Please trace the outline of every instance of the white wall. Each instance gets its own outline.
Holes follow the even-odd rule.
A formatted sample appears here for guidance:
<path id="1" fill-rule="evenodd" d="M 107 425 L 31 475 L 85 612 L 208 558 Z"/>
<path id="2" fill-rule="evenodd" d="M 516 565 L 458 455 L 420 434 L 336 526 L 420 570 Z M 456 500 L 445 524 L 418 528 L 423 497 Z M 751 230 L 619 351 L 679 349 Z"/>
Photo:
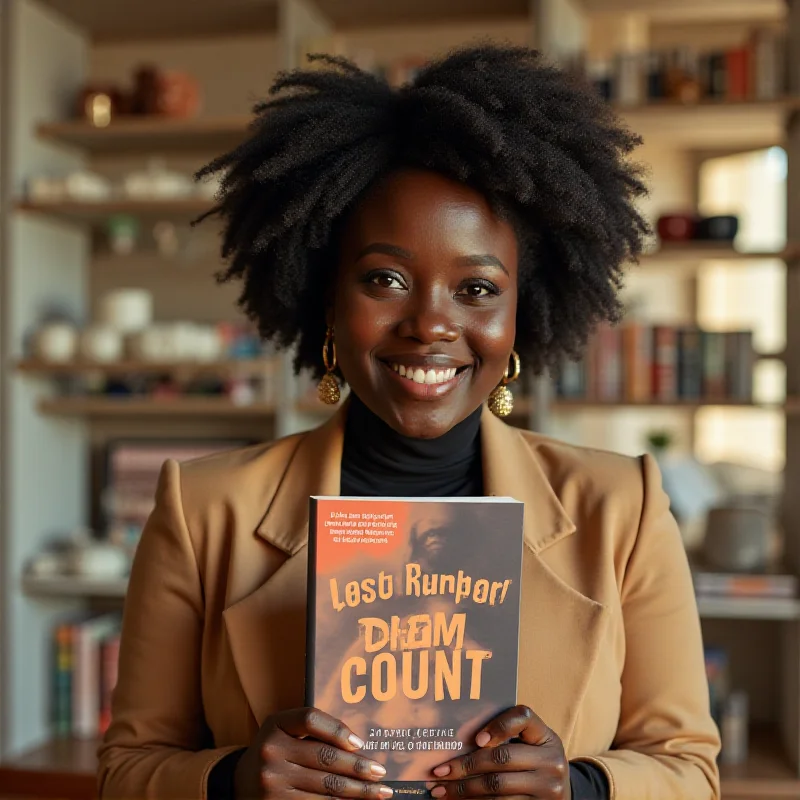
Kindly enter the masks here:
<path id="1" fill-rule="evenodd" d="M 47 735 L 50 674 L 49 652 L 51 627 L 56 617 L 70 609 L 61 602 L 54 605 L 25 598 L 18 585 L 24 566 L 48 538 L 85 523 L 87 502 L 84 434 L 80 422 L 51 420 L 37 415 L 35 399 L 45 388 L 17 375 L 11 376 L 6 436 L 2 453 L 7 496 L 3 509 L 5 538 L 2 590 L 6 616 L 6 636 L 0 648 L 4 661 L 5 751 L 17 751 L 41 741 Z M 37 141 L 32 135 L 36 122 L 66 116 L 71 99 L 86 76 L 88 45 L 81 35 L 31 0 L 11 0 L 10 108 L 11 184 L 16 194 L 21 194 L 25 179 L 36 172 L 69 170 L 79 163 L 76 157 Z M 21 355 L 23 339 L 40 314 L 52 301 L 79 317 L 83 314 L 85 291 L 84 271 L 89 237 L 73 228 L 16 214 L 10 225 L 8 276 L 3 334 L 11 356 Z"/>

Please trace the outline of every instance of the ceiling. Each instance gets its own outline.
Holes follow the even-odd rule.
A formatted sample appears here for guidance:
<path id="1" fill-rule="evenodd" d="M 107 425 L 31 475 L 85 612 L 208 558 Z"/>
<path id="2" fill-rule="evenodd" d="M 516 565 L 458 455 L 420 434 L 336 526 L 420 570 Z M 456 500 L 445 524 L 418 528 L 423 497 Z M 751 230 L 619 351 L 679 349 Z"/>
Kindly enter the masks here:
<path id="1" fill-rule="evenodd" d="M 195 37 L 275 31 L 277 23 L 277 0 L 40 0 L 71 20 L 97 41 Z M 337 28 L 360 28 L 390 24 L 425 24 L 448 19 L 475 20 L 490 18 L 523 18 L 528 14 L 529 0 L 316 0 L 316 4 Z M 671 21 L 714 19 L 779 19 L 785 12 L 786 0 L 576 0 L 590 13 L 641 11 L 656 20 Z"/>

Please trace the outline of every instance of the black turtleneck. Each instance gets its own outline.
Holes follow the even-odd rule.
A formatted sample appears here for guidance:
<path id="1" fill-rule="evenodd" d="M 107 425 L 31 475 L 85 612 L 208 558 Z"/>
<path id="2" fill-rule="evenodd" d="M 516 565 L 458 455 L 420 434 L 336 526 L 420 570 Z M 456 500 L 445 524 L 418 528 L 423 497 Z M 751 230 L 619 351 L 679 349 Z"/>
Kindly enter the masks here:
<path id="1" fill-rule="evenodd" d="M 464 420 L 442 436 L 432 439 L 416 439 L 400 435 L 367 408 L 356 396 L 352 393 L 346 424 L 341 470 L 341 494 L 345 496 L 445 497 L 462 496 L 482 496 L 483 490 L 480 437 L 480 407 Z"/>
<path id="2" fill-rule="evenodd" d="M 368 409 L 352 392 L 346 422 L 341 469 L 341 494 L 345 496 L 426 497 L 483 496 L 483 484 L 480 436 L 481 407 L 442 436 L 434 439 L 414 439 L 399 434 Z M 608 800 L 609 790 L 605 775 L 599 768 L 587 763 L 570 763 L 571 800 Z M 208 780 L 207 793 L 208 800 L 230 800 L 234 799 L 233 778 L 236 765 L 243 752 L 238 751 L 223 758 L 212 770 Z"/>

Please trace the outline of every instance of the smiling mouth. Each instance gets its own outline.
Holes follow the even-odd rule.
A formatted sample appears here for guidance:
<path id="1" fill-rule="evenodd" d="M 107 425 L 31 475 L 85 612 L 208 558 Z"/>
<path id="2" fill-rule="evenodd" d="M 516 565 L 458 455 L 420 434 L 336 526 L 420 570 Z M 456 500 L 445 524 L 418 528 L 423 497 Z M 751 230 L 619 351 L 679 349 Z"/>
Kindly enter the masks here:
<path id="1" fill-rule="evenodd" d="M 389 363 L 388 366 L 401 377 L 416 384 L 435 385 L 447 383 L 455 378 L 457 374 L 467 368 L 466 366 L 457 368 L 437 369 L 433 368 L 425 369 L 421 367 L 410 366 L 394 363 Z"/>

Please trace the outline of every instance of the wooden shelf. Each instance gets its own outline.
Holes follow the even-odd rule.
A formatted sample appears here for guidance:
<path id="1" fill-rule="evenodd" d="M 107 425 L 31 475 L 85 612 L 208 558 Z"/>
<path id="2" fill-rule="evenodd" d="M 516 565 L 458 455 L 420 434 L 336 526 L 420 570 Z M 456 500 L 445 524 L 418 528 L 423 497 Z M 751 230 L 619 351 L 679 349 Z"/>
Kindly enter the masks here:
<path id="1" fill-rule="evenodd" d="M 623 409 L 666 409 L 695 411 L 699 409 L 710 407 L 719 407 L 785 410 L 792 413 L 800 408 L 791 403 L 784 405 L 777 404 L 771 405 L 735 400 L 677 400 L 673 402 L 646 401 L 642 402 L 626 401 L 597 401 L 581 399 L 574 399 L 556 398 L 553 403 L 552 410 L 560 412 Z"/>
<path id="2" fill-rule="evenodd" d="M 794 598 L 782 598 L 714 597 L 702 596 L 697 598 L 698 609 L 701 617 L 709 619 L 793 620 L 800 619 L 800 599 Z"/>
<path id="3" fill-rule="evenodd" d="M 660 102 L 637 106 L 615 106 L 616 110 L 634 132 L 641 134 L 645 140 L 667 140 L 671 145 L 688 149 L 719 150 L 732 149 L 755 149 L 782 144 L 785 139 L 786 118 L 791 112 L 800 108 L 800 97 L 789 97 L 775 101 L 746 101 L 738 102 L 705 100 L 695 104 L 684 104 L 677 102 Z"/>
<path id="4" fill-rule="evenodd" d="M 204 151 L 210 154 L 221 153 L 236 146 L 246 137 L 248 126 L 252 118 L 248 116 L 237 116 L 213 118 L 173 119 L 155 116 L 119 117 L 106 127 L 97 127 L 83 120 L 74 120 L 40 124 L 37 128 L 37 135 L 41 138 L 97 154 L 148 153 L 174 151 Z"/>
<path id="5" fill-rule="evenodd" d="M 109 377 L 121 375 L 142 374 L 170 374 L 239 375 L 260 376 L 275 369 L 276 365 L 272 357 L 263 359 L 233 359 L 217 362 L 167 362 L 159 363 L 139 361 L 125 361 L 105 364 L 86 362 L 51 363 L 30 359 L 20 361 L 17 365 L 17 372 L 45 377 L 58 377 L 85 374 L 98 374 Z"/>
<path id="6" fill-rule="evenodd" d="M 772 260 L 791 261 L 800 258 L 800 246 L 793 245 L 781 251 L 761 252 L 744 252 L 738 251 L 731 247 L 722 246 L 717 243 L 708 243 L 692 242 L 685 244 L 673 244 L 663 245 L 659 250 L 642 255 L 640 262 L 642 268 L 657 266 L 677 266 L 696 265 L 711 261 L 721 261 L 744 264 L 756 261 Z"/>
<path id="7" fill-rule="evenodd" d="M 34 797 L 40 800 L 94 800 L 97 792 L 97 741 L 65 738 L 50 741 L 41 746 L 23 753 L 16 757 L 11 757 L 0 763 L 0 791 L 3 797 Z"/>
<path id="8" fill-rule="evenodd" d="M 268 418 L 275 413 L 274 405 L 261 403 L 238 406 L 226 398 L 206 397 L 183 397 L 171 399 L 161 399 L 141 397 L 69 397 L 41 400 L 38 407 L 42 414 L 54 416 L 119 417 L 141 416 L 146 417 L 172 416 Z"/>
<path id="9" fill-rule="evenodd" d="M 125 214 L 148 220 L 159 220 L 166 219 L 187 224 L 211 208 L 212 202 L 201 197 L 169 200 L 145 201 L 122 200 L 98 202 L 22 202 L 17 204 L 17 211 L 50 216 L 72 223 L 97 225 L 104 222 L 111 216 Z"/>
<path id="10" fill-rule="evenodd" d="M 746 764 L 739 766 L 721 766 L 722 788 L 722 800 L 769 800 L 780 798 L 796 800 L 800 795 L 800 778 L 785 757 L 778 733 L 774 728 L 754 726 L 750 732 L 750 756 Z"/>
<path id="11" fill-rule="evenodd" d="M 128 582 L 126 578 L 114 580 L 104 580 L 90 579 L 72 576 L 37 577 L 33 576 L 24 576 L 22 580 L 23 591 L 29 596 L 36 597 L 80 597 L 103 598 L 124 598 L 128 587 Z"/>

